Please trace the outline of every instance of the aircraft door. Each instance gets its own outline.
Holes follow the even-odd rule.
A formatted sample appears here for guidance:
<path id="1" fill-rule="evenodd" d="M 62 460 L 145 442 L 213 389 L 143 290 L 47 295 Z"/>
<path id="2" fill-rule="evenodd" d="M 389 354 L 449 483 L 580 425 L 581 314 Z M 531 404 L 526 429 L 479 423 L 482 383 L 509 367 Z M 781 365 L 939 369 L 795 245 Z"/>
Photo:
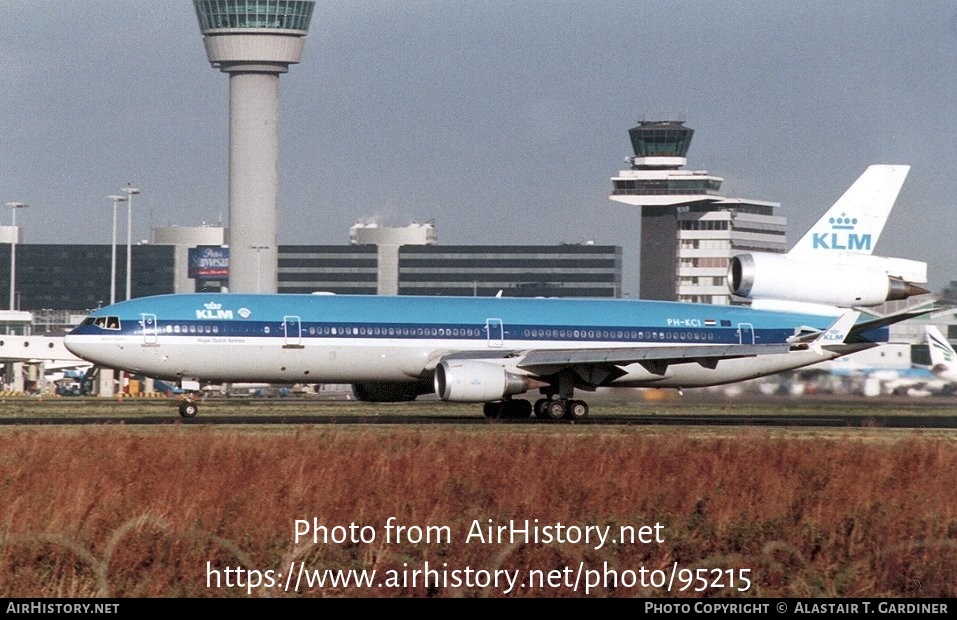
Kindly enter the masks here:
<path id="1" fill-rule="evenodd" d="M 157 344 L 157 322 L 155 314 L 146 313 L 142 313 L 140 322 L 142 327 L 143 341 L 144 345 L 153 345 Z"/>
<path id="2" fill-rule="evenodd" d="M 301 321 L 300 316 L 290 315 L 286 315 L 283 322 L 284 336 L 283 348 L 302 348 Z"/>
<path id="3" fill-rule="evenodd" d="M 739 344 L 755 344 L 754 334 L 753 325 L 749 323 L 739 323 L 738 326 Z"/>
<path id="4" fill-rule="evenodd" d="M 504 332 L 503 323 L 501 319 L 495 318 L 487 318 L 486 323 L 487 341 L 488 347 L 498 348 L 503 346 Z"/>

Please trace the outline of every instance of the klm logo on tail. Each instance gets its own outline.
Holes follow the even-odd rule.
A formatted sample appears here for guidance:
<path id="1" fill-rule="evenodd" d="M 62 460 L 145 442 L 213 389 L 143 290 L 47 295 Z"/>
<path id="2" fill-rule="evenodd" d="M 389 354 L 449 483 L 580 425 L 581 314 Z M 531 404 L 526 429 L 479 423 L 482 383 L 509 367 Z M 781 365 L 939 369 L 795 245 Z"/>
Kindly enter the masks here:
<path id="1" fill-rule="evenodd" d="M 838 218 L 831 217 L 828 221 L 831 227 L 831 232 L 812 232 L 812 249 L 837 250 L 845 251 L 872 252 L 872 238 L 870 234 L 856 234 L 854 229 L 858 222 L 857 218 L 847 217 L 843 214 Z"/>

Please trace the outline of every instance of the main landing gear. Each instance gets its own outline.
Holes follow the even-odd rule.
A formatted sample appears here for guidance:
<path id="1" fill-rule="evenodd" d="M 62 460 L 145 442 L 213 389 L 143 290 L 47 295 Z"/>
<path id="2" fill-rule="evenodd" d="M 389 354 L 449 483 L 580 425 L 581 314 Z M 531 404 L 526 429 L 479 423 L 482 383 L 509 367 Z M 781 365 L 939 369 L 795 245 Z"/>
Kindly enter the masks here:
<path id="1" fill-rule="evenodd" d="M 564 419 L 572 421 L 578 421 L 587 418 L 589 412 L 589 408 L 586 401 L 558 397 L 560 398 L 545 398 L 539 399 L 534 406 L 536 417 L 549 420 L 560 420 Z"/>
<path id="2" fill-rule="evenodd" d="M 507 399 L 499 401 L 485 403 L 483 409 L 485 416 L 490 419 L 525 419 L 533 416 L 539 419 L 554 421 L 564 420 L 571 421 L 579 421 L 588 417 L 589 407 L 585 401 L 563 398 L 540 398 L 533 404 L 523 399 Z"/>

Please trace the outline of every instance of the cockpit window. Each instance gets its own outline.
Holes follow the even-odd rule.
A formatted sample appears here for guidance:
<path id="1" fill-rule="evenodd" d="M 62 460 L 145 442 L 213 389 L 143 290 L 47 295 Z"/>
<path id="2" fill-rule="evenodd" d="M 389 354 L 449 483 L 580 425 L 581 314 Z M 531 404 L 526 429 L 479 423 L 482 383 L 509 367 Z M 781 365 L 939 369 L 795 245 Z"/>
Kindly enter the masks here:
<path id="1" fill-rule="evenodd" d="M 120 320 L 118 316 L 100 316 L 96 317 L 88 317 L 84 322 L 84 324 L 91 325 L 105 329 L 116 330 L 120 330 Z"/>

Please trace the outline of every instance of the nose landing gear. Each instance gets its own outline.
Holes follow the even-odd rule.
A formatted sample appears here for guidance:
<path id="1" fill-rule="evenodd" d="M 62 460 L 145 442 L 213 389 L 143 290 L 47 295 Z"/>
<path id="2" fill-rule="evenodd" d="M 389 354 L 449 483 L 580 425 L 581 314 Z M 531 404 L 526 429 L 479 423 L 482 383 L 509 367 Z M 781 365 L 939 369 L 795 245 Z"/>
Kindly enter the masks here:
<path id="1" fill-rule="evenodd" d="M 186 418 L 194 418 L 198 413 L 198 406 L 197 402 L 199 399 L 195 393 L 187 393 L 181 400 L 178 405 L 178 411 L 180 416 Z"/>

